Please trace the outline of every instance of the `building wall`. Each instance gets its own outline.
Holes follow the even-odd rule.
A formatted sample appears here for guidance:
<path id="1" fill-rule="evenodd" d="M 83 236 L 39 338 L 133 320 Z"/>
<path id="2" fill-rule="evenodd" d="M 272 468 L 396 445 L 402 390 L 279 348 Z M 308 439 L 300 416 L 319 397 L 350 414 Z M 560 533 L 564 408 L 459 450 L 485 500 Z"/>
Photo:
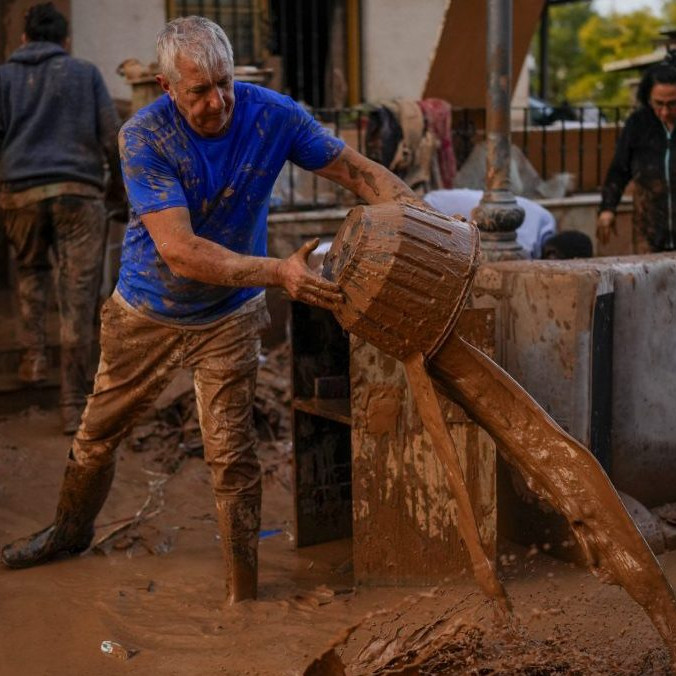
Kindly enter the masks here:
<path id="1" fill-rule="evenodd" d="M 7 59 L 12 52 L 20 46 L 20 42 L 24 27 L 24 16 L 26 11 L 34 4 L 36 4 L 36 0 L 0 0 L 0 63 Z M 55 6 L 61 12 L 70 20 L 70 4 L 69 0 L 53 0 Z"/>
<path id="2" fill-rule="evenodd" d="M 365 101 L 372 101 L 396 97 L 421 98 L 433 54 L 436 48 L 449 0 L 426 0 L 422 3 L 405 0 L 362 0 L 362 32 L 363 90 Z"/>
<path id="3" fill-rule="evenodd" d="M 114 98 L 131 99 L 131 88 L 122 77 L 116 74 L 116 67 L 127 58 L 136 58 L 145 64 L 155 60 L 155 36 L 165 21 L 165 0 L 117 0 L 113 2 L 104 2 L 100 0 L 71 0 L 71 16 L 72 52 L 74 56 L 86 59 L 97 65 L 103 74 L 107 87 Z"/>
<path id="4" fill-rule="evenodd" d="M 451 0 L 424 89 L 425 97 L 437 97 L 448 101 L 456 108 L 483 108 L 486 103 L 487 80 L 486 69 L 486 37 L 489 14 L 486 2 L 474 0 Z M 520 0 L 512 4 L 511 43 L 512 90 L 515 85 L 539 19 L 545 0 Z"/>

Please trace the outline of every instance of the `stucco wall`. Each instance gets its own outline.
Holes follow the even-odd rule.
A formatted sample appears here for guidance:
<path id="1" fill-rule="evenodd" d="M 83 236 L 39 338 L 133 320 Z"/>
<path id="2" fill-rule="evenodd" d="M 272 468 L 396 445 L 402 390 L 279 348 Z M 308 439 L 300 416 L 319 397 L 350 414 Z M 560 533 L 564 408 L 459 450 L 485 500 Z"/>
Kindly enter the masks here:
<path id="1" fill-rule="evenodd" d="M 420 98 L 434 51 L 439 37 L 449 0 L 425 0 L 421 3 L 408 0 L 362 0 L 362 45 L 364 98 L 368 101 L 397 97 Z"/>
<path id="2" fill-rule="evenodd" d="M 131 99 L 131 89 L 124 79 L 117 75 L 115 71 L 118 64 L 128 58 L 136 58 L 145 63 L 155 60 L 155 35 L 165 20 L 165 0 L 118 0 L 114 2 L 93 2 L 89 0 L 71 0 L 72 44 L 72 55 L 91 61 L 101 69 L 110 93 L 114 98 Z"/>
<path id="3" fill-rule="evenodd" d="M 518 381 L 563 428 L 584 444 L 609 433 L 605 466 L 615 486 L 649 507 L 676 501 L 676 418 L 673 414 L 673 403 L 676 398 L 673 357 L 676 352 L 676 334 L 673 330 L 673 308 L 676 303 L 676 254 L 664 253 L 647 256 L 604 257 L 561 261 L 528 261 L 481 264 L 473 284 L 472 306 L 496 310 L 496 361 Z M 611 329 L 599 341 L 595 335 L 595 312 L 600 296 L 612 293 Z M 610 430 L 603 421 L 602 410 L 610 405 Z M 609 390 L 595 400 L 592 389 Z M 595 369 L 601 359 L 607 368 Z M 593 435 L 594 420 L 598 421 L 597 434 Z"/>

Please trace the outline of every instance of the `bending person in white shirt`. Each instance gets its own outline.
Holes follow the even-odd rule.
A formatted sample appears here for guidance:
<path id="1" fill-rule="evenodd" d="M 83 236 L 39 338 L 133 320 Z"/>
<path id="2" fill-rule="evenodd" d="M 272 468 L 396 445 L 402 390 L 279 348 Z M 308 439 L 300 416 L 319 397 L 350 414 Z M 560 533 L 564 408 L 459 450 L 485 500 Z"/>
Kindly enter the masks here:
<path id="1" fill-rule="evenodd" d="M 554 216 L 537 202 L 516 195 L 516 201 L 525 211 L 524 223 L 516 230 L 516 241 L 527 251 L 530 257 L 536 259 L 541 258 L 544 242 L 556 233 L 556 222 Z M 432 191 L 424 195 L 424 201 L 436 210 L 448 216 L 460 215 L 471 221 L 471 212 L 479 203 L 483 195 L 482 190 L 462 189 L 448 189 Z"/>

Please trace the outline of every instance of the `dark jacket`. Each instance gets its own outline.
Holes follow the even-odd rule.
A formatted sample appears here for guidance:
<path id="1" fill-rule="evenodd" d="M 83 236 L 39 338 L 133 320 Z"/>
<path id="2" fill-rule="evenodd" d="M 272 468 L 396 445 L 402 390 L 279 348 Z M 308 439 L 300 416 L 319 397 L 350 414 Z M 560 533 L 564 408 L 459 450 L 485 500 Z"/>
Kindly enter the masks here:
<path id="1" fill-rule="evenodd" d="M 602 191 L 601 210 L 615 210 L 629 181 L 634 180 L 634 226 L 644 235 L 653 251 L 673 250 L 676 245 L 676 132 L 670 133 L 650 108 L 641 107 L 629 116 L 618 140 L 614 157 L 608 171 Z"/>
<path id="2" fill-rule="evenodd" d="M 30 42 L 13 53 L 6 64 L 0 66 L 0 181 L 2 190 L 13 192 L 36 186 L 63 181 L 85 182 L 103 188 L 103 155 L 113 166 L 113 173 L 119 174 L 119 161 L 116 136 L 119 126 L 118 116 L 100 73 L 93 64 L 71 57 L 57 44 L 50 42 Z"/>

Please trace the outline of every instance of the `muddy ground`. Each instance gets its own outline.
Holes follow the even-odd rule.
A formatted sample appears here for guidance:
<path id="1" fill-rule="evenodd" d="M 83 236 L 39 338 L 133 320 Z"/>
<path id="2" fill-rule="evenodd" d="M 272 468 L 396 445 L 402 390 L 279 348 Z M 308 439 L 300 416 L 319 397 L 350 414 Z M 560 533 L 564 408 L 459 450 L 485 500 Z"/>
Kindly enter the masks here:
<path id="1" fill-rule="evenodd" d="M 23 571 L 0 570 L 0 674 L 4 676 L 80 674 L 283 675 L 300 674 L 335 643 L 336 648 L 312 674 L 339 674 L 338 659 L 348 674 L 658 674 L 667 673 L 667 654 L 645 614 L 620 588 L 604 586 L 583 570 L 536 551 L 501 545 L 501 575 L 514 605 L 514 621 L 509 629 L 493 623 L 494 612 L 470 579 L 453 580 L 433 589 L 353 587 L 350 540 L 298 550 L 294 548 L 290 443 L 285 438 L 260 445 L 264 471 L 263 537 L 260 544 L 260 600 L 231 607 L 223 607 L 222 563 L 208 476 L 194 438 L 172 434 L 168 422 L 162 434 L 150 435 L 147 421 L 119 451 L 118 473 L 109 499 L 97 523 L 96 548 L 77 558 Z M 32 410 L 0 419 L 0 544 L 44 526 L 51 520 L 69 442 L 60 434 L 57 411 Z M 134 654 L 126 660 L 101 652 L 102 641 L 115 641 Z M 671 582 L 676 583 L 676 552 L 659 557 Z"/>

